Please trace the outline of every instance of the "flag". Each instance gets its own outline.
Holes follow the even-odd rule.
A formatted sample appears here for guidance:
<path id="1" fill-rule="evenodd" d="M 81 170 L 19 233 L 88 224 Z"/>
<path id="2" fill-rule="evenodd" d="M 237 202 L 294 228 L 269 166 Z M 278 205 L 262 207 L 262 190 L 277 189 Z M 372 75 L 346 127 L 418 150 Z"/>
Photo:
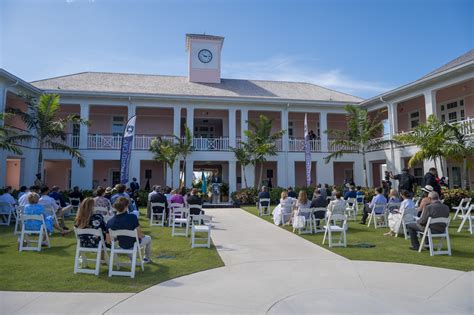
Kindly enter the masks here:
<path id="1" fill-rule="evenodd" d="M 129 168 L 131 153 L 133 139 L 135 127 L 136 116 L 132 116 L 128 121 L 123 134 L 120 158 L 120 182 L 125 185 L 129 180 Z"/>
<path id="2" fill-rule="evenodd" d="M 311 183 L 311 151 L 309 135 L 307 123 L 307 114 L 305 114 L 304 125 L 304 148 L 305 154 L 306 174 L 306 183 L 307 187 L 309 187 Z"/>
<path id="3" fill-rule="evenodd" d="M 206 194 L 207 192 L 207 182 L 206 177 L 204 171 L 202 171 L 202 183 L 201 190 L 202 188 L 202 193 Z"/>

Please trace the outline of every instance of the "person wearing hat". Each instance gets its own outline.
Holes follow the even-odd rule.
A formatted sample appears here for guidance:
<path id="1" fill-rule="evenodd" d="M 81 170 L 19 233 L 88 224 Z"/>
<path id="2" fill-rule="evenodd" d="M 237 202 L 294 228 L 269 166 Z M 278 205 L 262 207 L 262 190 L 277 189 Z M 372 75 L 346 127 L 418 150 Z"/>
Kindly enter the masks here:
<path id="1" fill-rule="evenodd" d="M 440 197 L 442 196 L 441 191 L 441 187 L 437 179 L 437 174 L 438 176 L 437 169 L 435 168 L 430 168 L 428 173 L 425 174 L 424 179 L 424 185 L 429 185 L 433 187 L 433 191 L 437 192 Z"/>
<path id="2" fill-rule="evenodd" d="M 428 198 L 429 193 L 433 191 L 433 187 L 429 185 L 427 185 L 421 189 L 423 194 L 422 196 L 422 200 L 421 200 L 418 208 L 418 212 L 417 216 L 420 217 L 421 217 L 423 211 L 428 204 L 429 206 L 430 201 L 429 196 Z"/>
<path id="3" fill-rule="evenodd" d="M 41 173 L 37 173 L 36 176 L 36 178 L 34 182 L 34 186 L 36 186 L 40 188 L 43 186 L 43 183 L 41 179 Z"/>
<path id="4" fill-rule="evenodd" d="M 401 192 L 405 190 L 413 194 L 416 190 L 416 181 L 415 177 L 410 174 L 408 168 L 404 168 L 402 171 L 402 174 L 392 175 L 394 174 L 390 173 L 390 178 L 397 180 L 398 180 L 399 184 L 398 189 Z"/>

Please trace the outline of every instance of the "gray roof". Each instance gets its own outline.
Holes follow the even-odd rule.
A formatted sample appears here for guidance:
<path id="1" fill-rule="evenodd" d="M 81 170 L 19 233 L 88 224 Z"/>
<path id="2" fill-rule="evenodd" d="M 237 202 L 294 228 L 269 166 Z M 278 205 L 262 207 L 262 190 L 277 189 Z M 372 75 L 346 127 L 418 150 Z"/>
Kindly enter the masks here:
<path id="1" fill-rule="evenodd" d="M 108 73 L 100 72 L 85 72 L 31 82 L 34 86 L 44 90 L 70 91 L 87 92 L 118 93 L 181 96 L 221 97 L 228 98 L 256 98 L 276 100 L 280 99 L 312 101 L 336 101 L 352 103 L 357 103 L 363 100 L 357 97 L 308 83 L 275 81 L 228 79 L 222 79 L 220 83 L 197 83 L 189 82 L 187 77 L 138 74 Z"/>
<path id="2" fill-rule="evenodd" d="M 434 70 L 422 77 L 423 78 L 425 78 L 450 69 L 459 66 L 463 64 L 474 60 L 474 49 L 471 49 L 471 50 L 460 56 L 454 59 L 440 67 Z"/>

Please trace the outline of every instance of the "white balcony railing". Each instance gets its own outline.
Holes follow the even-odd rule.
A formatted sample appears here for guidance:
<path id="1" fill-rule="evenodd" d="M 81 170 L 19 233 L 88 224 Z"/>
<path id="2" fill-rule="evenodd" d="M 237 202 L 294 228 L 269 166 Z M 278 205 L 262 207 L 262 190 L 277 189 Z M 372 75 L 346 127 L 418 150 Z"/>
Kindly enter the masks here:
<path id="1" fill-rule="evenodd" d="M 456 122 L 456 124 L 460 125 L 462 133 L 465 135 L 470 136 L 474 136 L 474 118 L 467 118 L 467 119 L 460 121 Z"/>
<path id="2" fill-rule="evenodd" d="M 167 135 L 166 136 L 156 135 L 135 135 L 134 140 L 134 149 L 139 150 L 149 150 L 152 140 L 158 137 L 159 137 L 164 140 L 164 139 L 172 141 L 175 137 Z"/>
<path id="3" fill-rule="evenodd" d="M 304 139 L 289 139 L 289 151 L 292 152 L 300 152 L 304 151 Z M 309 140 L 309 141 L 311 152 L 317 152 L 321 151 L 321 141 L 319 140 Z"/>
<path id="4" fill-rule="evenodd" d="M 328 146 L 329 152 L 334 152 L 342 150 L 347 150 L 356 151 L 358 148 L 355 146 L 347 146 L 339 144 L 336 144 L 337 139 L 328 139 Z"/>
<path id="5" fill-rule="evenodd" d="M 228 151 L 229 149 L 229 138 L 227 137 L 222 137 L 218 138 L 193 138 L 193 149 L 196 151 Z"/>
<path id="6" fill-rule="evenodd" d="M 109 150 L 117 150 L 121 148 L 122 135 L 115 135 L 93 134 L 89 134 L 88 137 L 88 148 L 90 149 Z"/>
<path id="7" fill-rule="evenodd" d="M 76 135 L 72 134 L 68 134 L 67 133 L 66 138 L 64 141 L 58 138 L 54 139 L 54 142 L 61 143 L 70 147 L 75 148 L 79 148 L 79 146 L 80 138 L 78 134 Z M 46 149 L 50 149 L 52 147 L 48 145 L 44 148 Z"/>

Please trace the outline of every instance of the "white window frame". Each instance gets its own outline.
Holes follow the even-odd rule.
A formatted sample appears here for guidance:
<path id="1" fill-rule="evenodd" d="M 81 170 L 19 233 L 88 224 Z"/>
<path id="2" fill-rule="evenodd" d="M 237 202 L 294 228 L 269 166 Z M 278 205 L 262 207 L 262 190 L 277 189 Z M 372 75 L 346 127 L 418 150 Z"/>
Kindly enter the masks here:
<path id="1" fill-rule="evenodd" d="M 110 123 L 111 129 L 111 135 L 122 135 L 123 133 L 123 129 L 125 128 L 126 124 L 126 117 L 123 115 L 112 115 L 111 118 L 111 125 Z M 113 126 L 115 123 L 119 123 L 117 122 L 115 122 L 114 119 L 115 117 L 119 117 L 123 118 L 123 128 L 120 134 L 118 133 L 114 133 Z"/>
<path id="2" fill-rule="evenodd" d="M 418 122 L 418 126 L 421 122 L 420 116 L 421 117 L 420 113 L 420 109 L 416 109 L 418 110 L 415 110 L 408 112 L 408 126 L 410 130 L 416 127 L 417 126 L 413 127 L 412 124 L 412 123 L 415 119 L 411 117 L 411 114 L 416 113 L 417 111 L 418 115 L 418 119 L 417 117 Z"/>
<path id="3" fill-rule="evenodd" d="M 445 122 L 450 122 L 449 119 L 449 114 L 455 112 L 456 112 L 456 120 L 451 122 L 457 122 L 462 121 L 466 119 L 466 102 L 464 97 L 460 98 L 458 98 L 445 101 L 441 103 L 439 103 L 439 110 L 440 114 L 439 119 L 443 120 L 442 119 L 443 114 L 445 118 Z M 456 108 L 451 109 L 447 109 L 447 105 L 456 102 L 457 104 Z M 463 110 L 465 115 L 461 115 L 461 110 Z M 463 106 L 460 105 L 461 101 L 463 102 Z M 444 110 L 440 109 L 444 106 Z"/>

